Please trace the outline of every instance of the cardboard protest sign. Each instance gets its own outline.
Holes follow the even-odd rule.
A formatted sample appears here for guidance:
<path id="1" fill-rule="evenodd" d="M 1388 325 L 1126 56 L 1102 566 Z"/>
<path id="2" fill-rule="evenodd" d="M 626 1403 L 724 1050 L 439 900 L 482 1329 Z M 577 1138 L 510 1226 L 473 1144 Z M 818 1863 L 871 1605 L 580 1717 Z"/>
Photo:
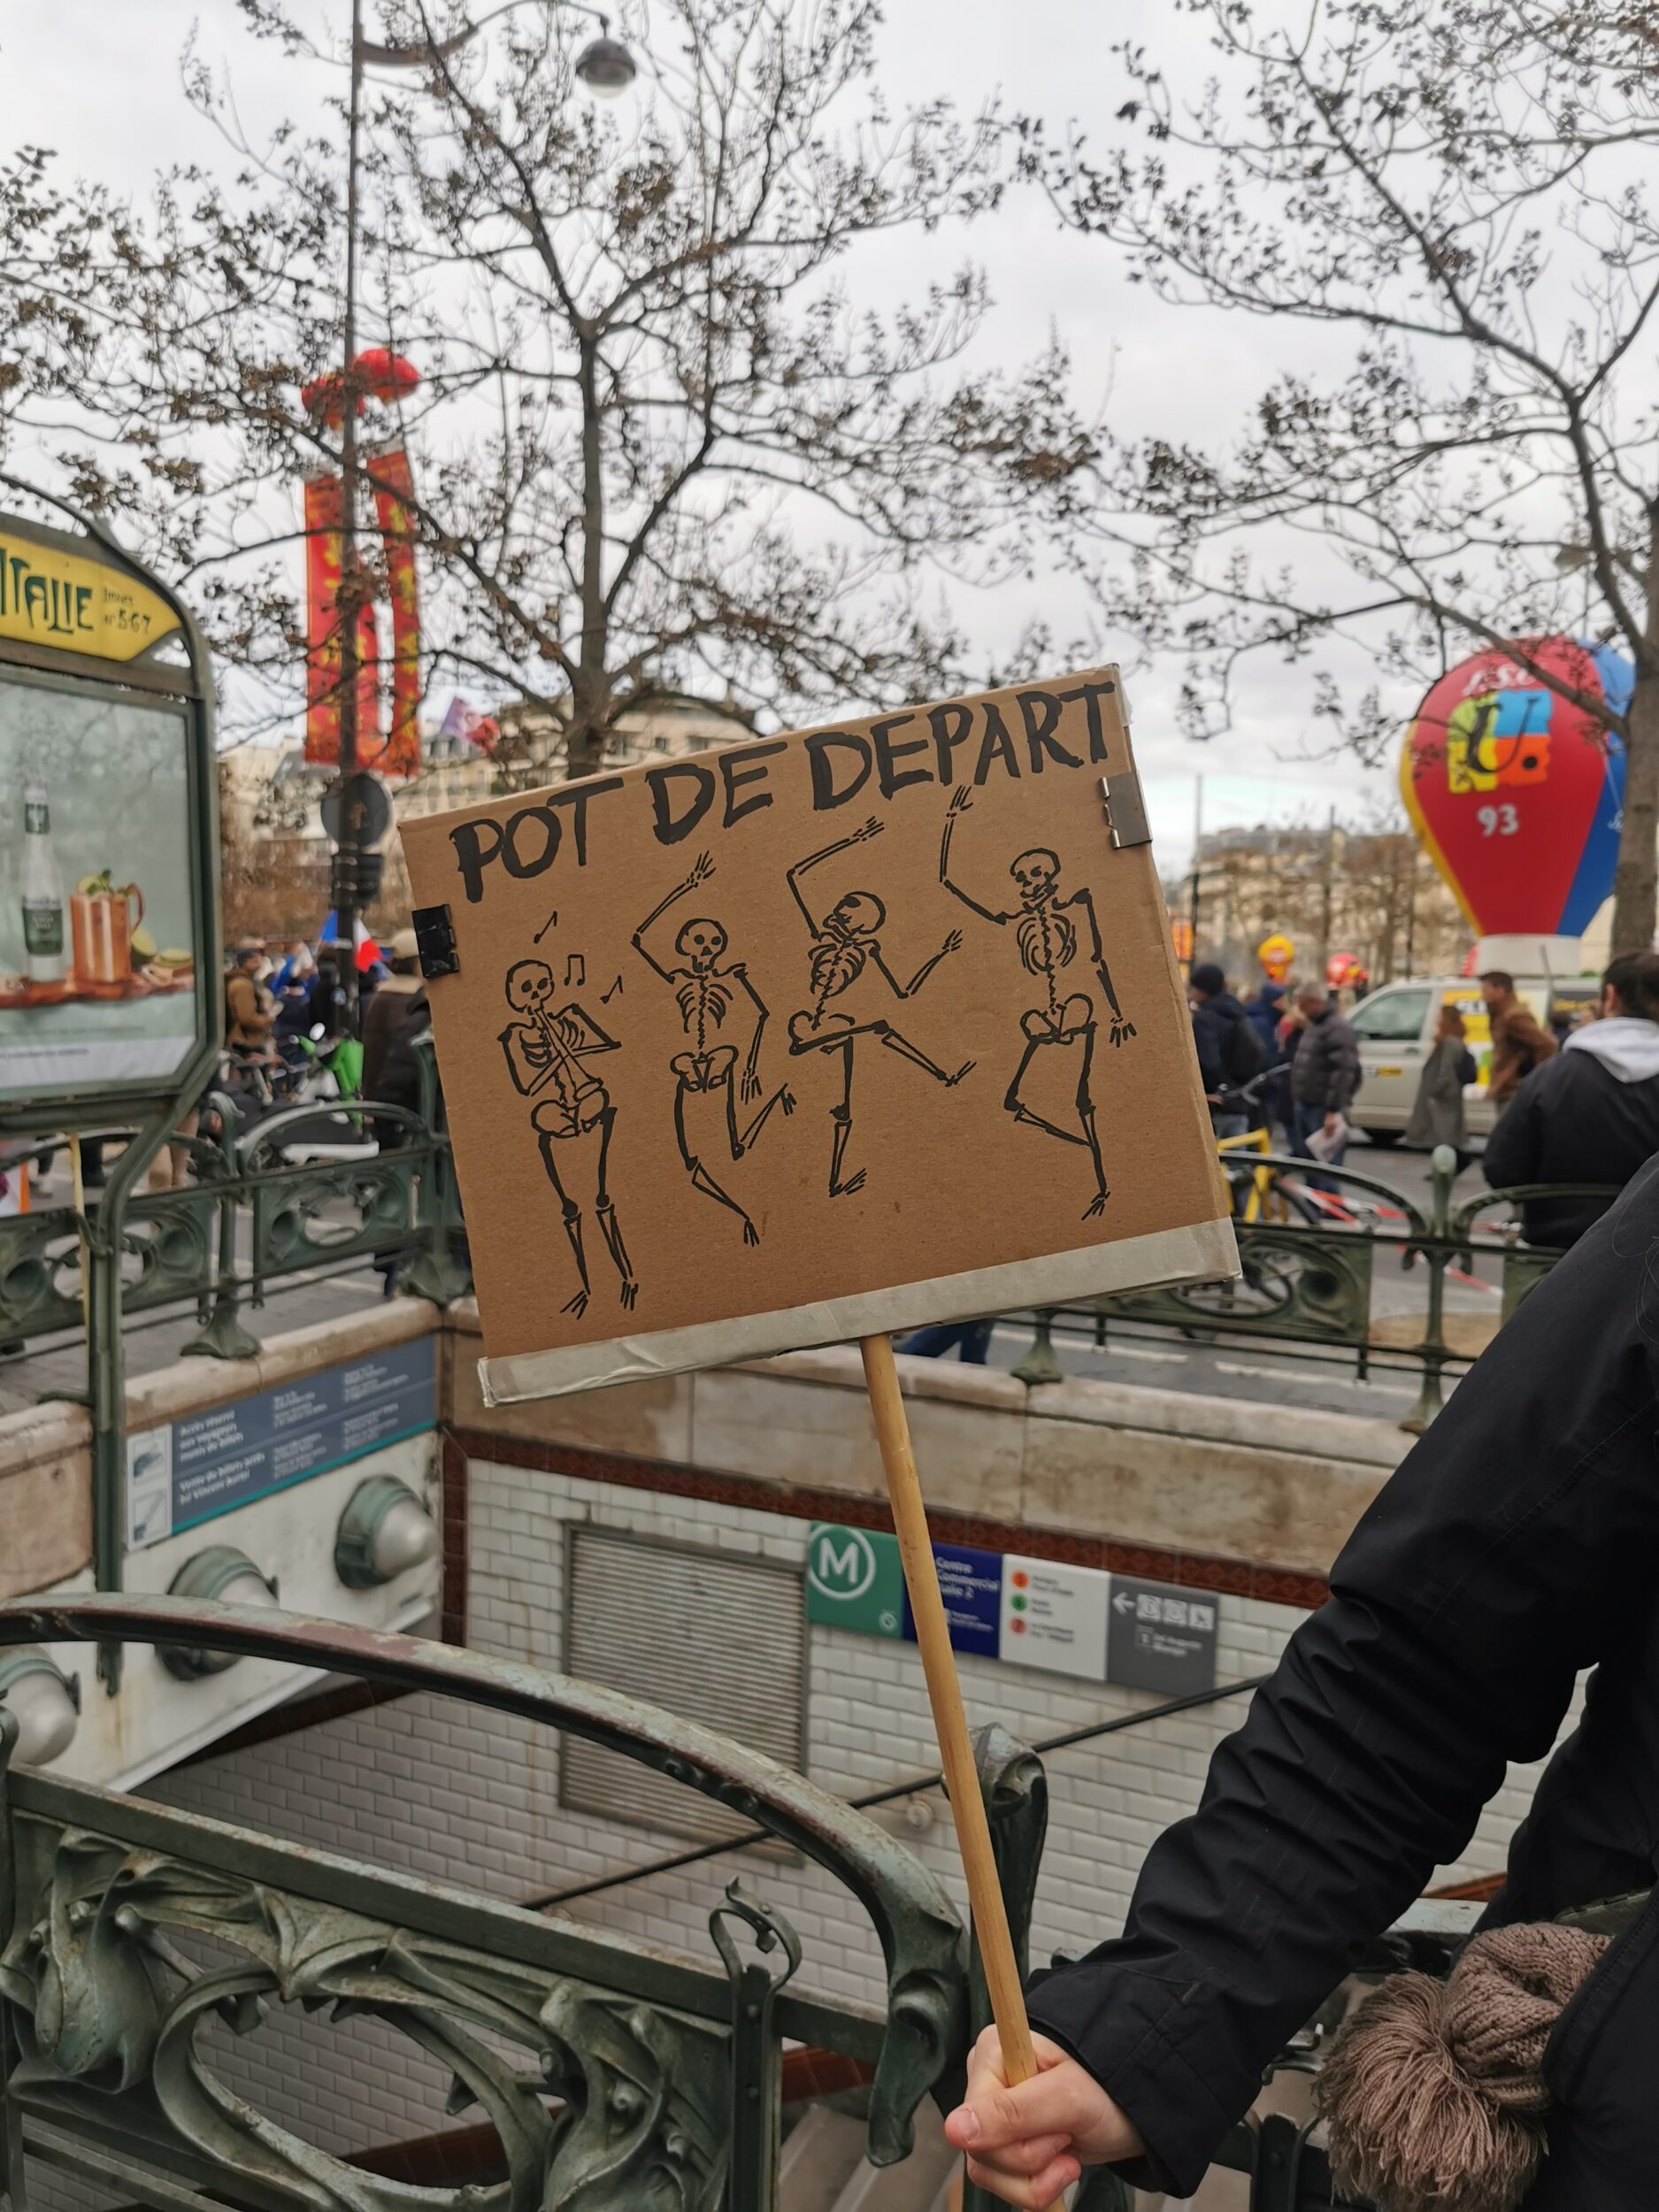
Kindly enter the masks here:
<path id="1" fill-rule="evenodd" d="M 1108 669 L 594 777 L 403 826 L 428 972 L 435 967 L 429 998 L 485 1332 L 485 1392 L 499 1402 L 1141 1285 L 1235 1272 L 1233 1239 L 1114 671 Z"/>

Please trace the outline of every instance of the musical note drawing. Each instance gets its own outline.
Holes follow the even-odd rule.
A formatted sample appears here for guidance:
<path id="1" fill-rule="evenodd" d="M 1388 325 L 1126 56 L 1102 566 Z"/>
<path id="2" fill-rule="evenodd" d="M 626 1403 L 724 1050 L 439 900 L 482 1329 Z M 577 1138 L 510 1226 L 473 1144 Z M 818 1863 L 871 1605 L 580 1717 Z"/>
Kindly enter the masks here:
<path id="1" fill-rule="evenodd" d="M 566 987 L 582 986 L 585 982 L 585 964 L 583 956 L 572 953 L 568 956 L 564 980 Z"/>
<path id="2" fill-rule="evenodd" d="M 539 945 L 549 931 L 557 926 L 558 919 L 558 910 L 555 910 L 542 926 L 534 936 L 532 942 Z"/>
<path id="3" fill-rule="evenodd" d="M 601 1004 L 608 1004 L 613 998 L 621 995 L 623 988 L 623 977 L 618 973 L 611 987 L 601 995 Z"/>

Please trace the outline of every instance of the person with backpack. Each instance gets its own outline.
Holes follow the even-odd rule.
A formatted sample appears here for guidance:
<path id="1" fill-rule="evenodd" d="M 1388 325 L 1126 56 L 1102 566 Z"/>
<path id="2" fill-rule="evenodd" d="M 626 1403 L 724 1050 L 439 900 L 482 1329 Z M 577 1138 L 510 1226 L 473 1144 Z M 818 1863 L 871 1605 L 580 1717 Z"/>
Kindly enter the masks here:
<path id="1" fill-rule="evenodd" d="M 1648 952 L 1616 958 L 1604 972 L 1601 1018 L 1570 1033 L 1560 1052 L 1540 1064 L 1523 1079 L 1487 1143 L 1482 1171 L 1493 1189 L 1548 1182 L 1623 1187 L 1659 1148 L 1659 954 Z M 1523 1233 L 1527 1244 L 1557 1249 L 1572 1246 L 1613 1202 L 1612 1196 L 1534 1199 L 1522 1204 Z"/>
<path id="2" fill-rule="evenodd" d="M 1433 1043 L 1423 1069 L 1406 1134 L 1408 1143 L 1431 1149 L 1441 1144 L 1451 1146 L 1455 1156 L 1455 1173 L 1461 1174 L 1472 1156 L 1467 1146 L 1463 1087 L 1478 1079 L 1478 1065 L 1467 1045 L 1464 1018 L 1454 1003 L 1442 1003 Z"/>
<path id="3" fill-rule="evenodd" d="M 1220 1138 L 1245 1135 L 1249 1125 L 1248 1105 L 1239 1094 L 1264 1067 L 1265 1058 L 1259 1033 L 1236 997 L 1228 990 L 1222 969 L 1211 963 L 1194 967 L 1189 977 L 1192 1025 L 1201 1073 L 1216 1135 Z"/>
<path id="4" fill-rule="evenodd" d="M 1288 1144 L 1290 1115 L 1288 1054 L 1284 1041 L 1286 1017 L 1285 985 L 1269 979 L 1261 983 L 1254 995 L 1244 1002 L 1243 1013 L 1255 1028 L 1262 1048 L 1262 1065 L 1266 1079 L 1256 1085 L 1251 1125 L 1271 1132 L 1276 1125 L 1284 1126 Z"/>

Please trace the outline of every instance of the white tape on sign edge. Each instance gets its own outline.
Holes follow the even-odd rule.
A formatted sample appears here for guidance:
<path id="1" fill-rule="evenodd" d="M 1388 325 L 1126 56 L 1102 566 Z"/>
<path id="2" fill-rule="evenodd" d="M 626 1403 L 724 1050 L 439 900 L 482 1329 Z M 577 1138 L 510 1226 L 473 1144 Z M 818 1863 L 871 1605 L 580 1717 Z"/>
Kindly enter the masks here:
<path id="1" fill-rule="evenodd" d="M 1240 1273 L 1232 1219 L 1225 1216 L 1191 1225 L 804 1306 L 591 1343 L 479 1361 L 483 1402 L 498 1406 L 627 1383 L 1007 1310 L 1018 1310 L 1178 1283 L 1234 1279 Z"/>

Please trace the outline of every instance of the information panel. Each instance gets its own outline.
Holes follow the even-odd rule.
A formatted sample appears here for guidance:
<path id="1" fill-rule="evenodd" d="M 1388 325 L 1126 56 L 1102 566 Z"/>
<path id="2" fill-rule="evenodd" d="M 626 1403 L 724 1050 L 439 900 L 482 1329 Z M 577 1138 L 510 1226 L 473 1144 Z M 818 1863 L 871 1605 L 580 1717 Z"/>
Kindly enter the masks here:
<path id="1" fill-rule="evenodd" d="M 436 1383 L 434 1339 L 426 1337 L 127 1437 L 128 1545 L 142 1548 L 436 1425 Z"/>

